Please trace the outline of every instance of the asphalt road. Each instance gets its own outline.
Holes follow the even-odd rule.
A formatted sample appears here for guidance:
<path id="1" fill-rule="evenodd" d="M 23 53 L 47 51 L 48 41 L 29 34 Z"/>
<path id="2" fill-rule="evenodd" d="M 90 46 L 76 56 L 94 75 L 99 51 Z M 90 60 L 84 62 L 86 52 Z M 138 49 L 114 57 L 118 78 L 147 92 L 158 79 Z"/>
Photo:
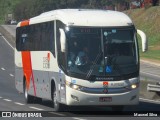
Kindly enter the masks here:
<path id="1" fill-rule="evenodd" d="M 87 107 L 69 108 L 70 112 L 64 112 L 60 113 L 54 112 L 54 108 L 52 108 L 51 102 L 46 100 L 45 100 L 40 104 L 25 104 L 24 100 L 24 96 L 15 89 L 14 70 L 14 52 L 12 47 L 10 46 L 13 46 L 13 43 L 9 41 L 9 45 L 5 39 L 0 36 L 0 111 L 20 111 L 18 112 L 26 111 L 35 111 L 39 112 L 43 111 L 47 111 L 46 114 L 56 117 L 51 119 L 61 119 L 65 116 L 65 120 L 69 119 L 78 120 L 90 120 L 105 119 L 107 118 L 103 116 L 105 116 L 111 112 L 110 108 L 106 107 L 100 107 L 102 108 L 96 107 Z M 145 113 L 156 111 L 160 111 L 160 102 L 153 101 L 147 100 L 142 100 L 141 98 L 139 105 L 135 106 L 130 106 L 126 107 L 124 111 L 130 111 L 139 112 L 143 111 Z M 143 63 L 141 65 L 141 72 L 143 69 L 144 74 L 142 74 L 142 77 L 147 77 L 146 74 L 148 74 L 151 79 L 158 80 L 160 78 L 159 75 L 159 67 L 154 66 Z M 121 118 L 110 117 L 106 119 L 116 119 L 121 120 Z M 146 120 L 145 116 L 142 118 L 137 118 L 141 120 Z M 129 118 L 132 120 L 137 119 L 136 117 L 132 117 L 134 118 Z M 146 67 L 149 68 L 147 69 L 151 68 L 153 69 L 147 71 Z M 80 112 L 74 112 L 71 110 L 76 110 Z M 152 120 L 157 119 L 157 117 L 153 118 L 152 119 Z M 126 118 L 122 118 L 123 120 L 128 118 L 124 117 Z M 147 73 L 153 74 L 152 76 Z M 120 115 L 122 115 L 121 112 Z M 154 76 L 157 75 L 156 77 Z M 151 118 L 146 118 L 149 119 Z"/>
<path id="2" fill-rule="evenodd" d="M 4 27 L 14 38 L 16 35 L 16 25 L 2 25 L 2 27 Z"/>

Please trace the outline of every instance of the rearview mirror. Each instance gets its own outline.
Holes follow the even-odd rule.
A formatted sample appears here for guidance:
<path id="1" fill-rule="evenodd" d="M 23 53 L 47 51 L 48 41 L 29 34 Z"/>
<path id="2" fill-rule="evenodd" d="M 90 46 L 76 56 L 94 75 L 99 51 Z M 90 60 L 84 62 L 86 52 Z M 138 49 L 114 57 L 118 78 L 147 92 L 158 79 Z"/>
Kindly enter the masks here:
<path id="1" fill-rule="evenodd" d="M 143 31 L 137 29 L 137 33 L 140 35 L 142 43 L 142 52 L 146 52 L 148 48 L 147 40 L 146 35 Z"/>
<path id="2" fill-rule="evenodd" d="M 61 48 L 61 52 L 65 52 L 66 50 L 66 38 L 65 33 L 63 29 L 59 29 L 60 33 L 60 40 Z"/>

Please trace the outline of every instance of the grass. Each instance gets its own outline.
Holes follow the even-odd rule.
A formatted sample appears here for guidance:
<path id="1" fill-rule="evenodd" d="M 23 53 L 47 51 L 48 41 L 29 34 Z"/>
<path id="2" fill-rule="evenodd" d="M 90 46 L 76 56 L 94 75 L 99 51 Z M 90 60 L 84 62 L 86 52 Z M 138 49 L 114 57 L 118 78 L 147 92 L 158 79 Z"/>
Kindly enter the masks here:
<path id="1" fill-rule="evenodd" d="M 141 58 L 157 60 L 160 61 L 160 6 L 155 6 L 157 7 L 151 7 L 147 9 L 137 9 L 126 11 L 126 15 L 127 14 L 130 16 L 134 23 L 137 29 L 139 29 L 145 32 L 147 36 L 148 42 L 148 51 L 144 53 L 140 52 L 140 54 Z M 139 46 L 141 50 L 141 44 L 139 39 Z"/>

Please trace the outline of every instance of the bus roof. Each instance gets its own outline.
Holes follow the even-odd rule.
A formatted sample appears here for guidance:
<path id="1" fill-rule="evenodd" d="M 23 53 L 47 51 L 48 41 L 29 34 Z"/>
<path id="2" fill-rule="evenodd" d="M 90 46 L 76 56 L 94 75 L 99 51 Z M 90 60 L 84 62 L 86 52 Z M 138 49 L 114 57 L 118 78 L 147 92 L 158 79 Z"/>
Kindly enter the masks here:
<path id="1" fill-rule="evenodd" d="M 29 20 L 29 24 L 33 24 L 50 21 L 55 20 L 59 20 L 65 24 L 69 26 L 97 26 L 102 27 L 107 26 L 128 26 L 133 25 L 133 23 L 131 19 L 125 14 L 121 12 L 107 10 L 103 10 L 85 9 L 58 9 L 60 10 L 55 10 L 43 13 L 38 16 L 34 17 Z M 19 23 L 17 27 L 20 26 L 20 23 Z"/>

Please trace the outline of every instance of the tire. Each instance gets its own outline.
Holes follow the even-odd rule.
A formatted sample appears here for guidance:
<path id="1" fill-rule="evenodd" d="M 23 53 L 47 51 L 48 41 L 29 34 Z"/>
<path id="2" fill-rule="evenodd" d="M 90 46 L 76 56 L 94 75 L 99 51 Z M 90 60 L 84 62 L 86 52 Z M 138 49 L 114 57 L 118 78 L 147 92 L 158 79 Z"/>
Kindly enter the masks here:
<path id="1" fill-rule="evenodd" d="M 34 97 L 28 94 L 28 91 L 26 85 L 27 87 L 26 81 L 25 79 L 24 88 L 24 93 L 25 101 L 27 104 L 32 103 L 33 103 L 34 99 Z"/>
<path id="2" fill-rule="evenodd" d="M 123 111 L 124 107 L 125 106 L 112 106 L 112 111 Z"/>
<path id="3" fill-rule="evenodd" d="M 63 105 L 57 101 L 57 97 L 56 88 L 55 86 L 52 93 L 53 94 L 52 97 L 53 106 L 56 112 L 57 111 L 58 112 L 59 111 L 63 111 Z"/>

